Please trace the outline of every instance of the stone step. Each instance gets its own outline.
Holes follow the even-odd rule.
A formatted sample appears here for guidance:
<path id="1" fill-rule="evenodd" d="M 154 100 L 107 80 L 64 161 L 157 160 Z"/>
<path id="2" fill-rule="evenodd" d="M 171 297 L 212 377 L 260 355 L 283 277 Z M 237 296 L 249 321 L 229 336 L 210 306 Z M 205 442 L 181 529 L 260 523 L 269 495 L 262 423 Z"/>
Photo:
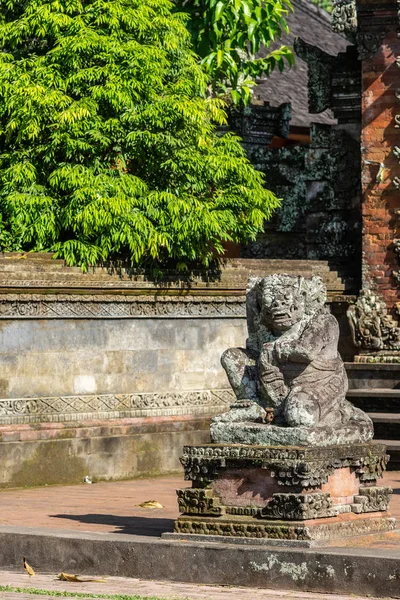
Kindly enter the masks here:
<path id="1" fill-rule="evenodd" d="M 332 273 L 337 277 L 337 273 L 330 270 L 329 264 L 325 261 L 290 260 L 238 259 L 232 259 L 223 262 L 222 267 L 223 271 L 247 272 L 252 271 L 262 272 L 265 270 L 269 272 L 281 272 L 285 270 L 304 272 L 315 272 L 327 274 Z M 11 253 L 7 254 L 0 254 L 0 270 L 11 270 L 16 266 L 18 271 L 23 263 L 29 269 L 30 267 L 35 268 L 40 264 L 44 264 L 50 269 L 53 265 L 65 266 L 63 260 L 57 259 L 53 259 L 51 253 L 39 253 L 35 254 L 23 253 Z M 70 269 L 75 267 L 66 267 Z M 100 269 L 97 266 L 96 270 Z M 79 271 L 80 268 L 76 267 Z"/>
<path id="2" fill-rule="evenodd" d="M 400 389 L 400 364 L 392 363 L 359 363 L 347 362 L 345 365 L 349 381 L 349 392 L 353 393 L 362 389 Z"/>
<path id="3" fill-rule="evenodd" d="M 399 425 L 400 423 L 400 413 L 390 413 L 368 412 L 368 414 L 372 420 L 374 424 L 379 424 L 383 423 Z"/>
<path id="4" fill-rule="evenodd" d="M 97 277 L 102 275 L 118 277 L 120 275 L 105 267 L 98 267 L 94 269 L 89 269 L 87 273 L 83 273 L 80 267 L 68 267 L 61 261 L 31 261 L 22 259 L 19 261 L 0 261 L 0 271 L 1 277 L 7 277 L 6 273 L 21 274 L 41 272 L 52 273 L 54 272 L 74 274 L 87 277 L 91 275 Z M 228 269 L 222 271 L 222 276 L 226 275 L 231 279 L 247 279 L 250 274 L 262 275 L 273 274 L 277 272 L 282 272 L 282 269 L 268 267 L 261 269 Z M 311 276 L 317 274 L 323 277 L 324 281 L 334 282 L 342 286 L 343 285 L 336 272 L 301 268 L 296 265 L 285 270 L 289 274 L 293 274 L 307 276 Z M 130 273 L 126 270 L 121 271 L 123 276 L 127 277 Z M 167 277 L 174 275 L 166 273 Z"/>
<path id="5" fill-rule="evenodd" d="M 262 276 L 284 272 L 294 275 L 311 276 L 317 274 L 323 278 L 329 292 L 339 294 L 345 292 L 345 286 L 335 271 L 330 270 L 328 261 L 306 260 L 254 259 L 227 259 L 221 267 L 221 275 L 219 279 L 207 281 L 201 273 L 197 273 L 189 283 L 172 272 L 166 272 L 164 278 L 156 286 L 148 274 L 132 275 L 126 268 L 120 271 L 105 267 L 97 267 L 85 273 L 78 267 L 67 267 L 63 260 L 54 260 L 52 253 L 0 253 L 0 290 L 39 289 L 47 288 L 51 290 L 61 288 L 72 289 L 97 288 L 114 289 L 167 287 L 181 289 L 224 289 L 244 292 L 249 276 Z"/>
<path id="6" fill-rule="evenodd" d="M 356 397 L 359 398 L 400 398 L 400 389 L 386 388 L 367 388 L 363 389 L 350 389 L 347 393 L 347 397 L 351 399 Z"/>
<path id="7" fill-rule="evenodd" d="M 288 266 L 295 265 L 306 268 L 309 267 L 319 267 L 326 270 L 330 270 L 329 262 L 324 260 L 302 259 L 268 259 L 246 258 L 235 258 L 233 259 L 222 259 L 222 266 L 225 268 L 238 268 L 243 267 L 247 269 L 251 267 L 259 268 L 260 264 L 262 266 Z M 54 253 L 28 252 L 6 252 L 4 253 L 0 253 L 0 262 L 4 260 L 21 260 L 23 256 L 25 261 L 35 260 L 52 262 L 56 261 L 63 262 L 63 259 L 54 259 Z"/>
<path id="8" fill-rule="evenodd" d="M 0 254 L 0 261 L 6 259 L 14 260 L 19 259 L 23 256 L 30 260 L 49 261 L 54 261 L 54 253 L 50 252 L 4 252 Z M 62 259 L 61 262 L 65 262 Z M 58 260 L 60 259 L 55 259 Z"/>
<path id="9" fill-rule="evenodd" d="M 364 389 L 352 389 L 347 392 L 347 398 L 356 406 L 368 412 L 380 413 L 385 412 L 391 412 L 395 413 L 400 411 L 400 389 L 386 388 L 366 388 Z"/>
<path id="10" fill-rule="evenodd" d="M 394 442 L 398 442 L 400 445 L 400 413 L 376 412 L 368 412 L 368 413 L 374 424 L 374 438 L 377 440 L 390 440 L 390 444 L 394 447 L 395 446 Z"/>
<path id="11" fill-rule="evenodd" d="M 390 460 L 387 466 L 388 470 L 400 470 L 400 440 L 387 439 L 383 437 L 380 439 L 375 438 L 375 442 L 385 444 L 387 448 L 387 452 L 390 456 Z"/>
<path id="12" fill-rule="evenodd" d="M 53 270 L 41 269 L 13 271 L 0 271 L 0 288 L 53 287 L 97 287 L 101 286 L 122 287 L 154 287 L 154 283 L 147 277 L 143 275 L 131 277 L 127 275 L 110 274 L 106 269 L 97 269 L 93 272 L 82 273 L 79 269 L 70 270 L 66 267 Z M 233 277 L 228 273 L 223 273 L 220 280 L 212 281 L 203 281 L 199 278 L 188 283 L 175 277 L 166 277 L 156 285 L 160 288 L 166 287 L 172 284 L 176 287 L 190 288 L 209 288 L 230 289 L 245 290 L 250 271 Z M 344 286 L 337 278 L 324 278 L 328 291 L 344 292 Z M 268 275 L 265 271 L 259 275 Z"/>

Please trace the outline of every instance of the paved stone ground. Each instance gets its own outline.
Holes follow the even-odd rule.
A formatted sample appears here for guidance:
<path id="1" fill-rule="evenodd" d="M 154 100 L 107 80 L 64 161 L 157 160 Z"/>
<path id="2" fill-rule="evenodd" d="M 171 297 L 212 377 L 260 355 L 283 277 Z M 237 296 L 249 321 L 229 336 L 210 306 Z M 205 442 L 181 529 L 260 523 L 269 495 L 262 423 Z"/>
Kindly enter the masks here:
<path id="1" fill-rule="evenodd" d="M 85 583 L 71 583 L 59 581 L 52 575 L 45 575 L 41 574 L 31 578 L 26 573 L 6 572 L 0 572 L 0 586 L 10 585 L 14 587 L 54 591 L 60 592 L 64 591 L 80 593 L 101 594 L 110 594 L 153 596 L 170 600 L 239 600 L 282 600 L 374 600 L 370 597 L 366 598 L 353 595 L 341 595 L 319 594 L 270 590 L 263 590 L 251 588 L 237 588 L 208 586 L 149 581 L 111 577 L 104 583 L 91 582 Z M 54 596 L 19 593 L 0 591 L 0 600 L 53 600 Z"/>
<path id="2" fill-rule="evenodd" d="M 105 482 L 67 486 L 54 486 L 26 489 L 0 490 L 0 525 L 13 525 L 26 528 L 34 527 L 104 533 L 120 533 L 151 536 L 159 536 L 163 531 L 173 531 L 173 521 L 178 517 L 178 511 L 175 489 L 189 486 L 181 477 L 162 477 L 151 479 L 140 479 L 118 482 Z M 390 485 L 394 491 L 391 503 L 391 513 L 400 520 L 400 472 L 393 471 L 385 474 L 384 485 Z M 396 532 L 380 537 L 374 536 L 374 540 L 359 540 L 356 545 L 353 539 L 350 545 L 371 546 L 383 548 L 400 547 L 400 534 Z M 147 500 L 157 500 L 165 507 L 161 509 L 142 508 L 138 505 Z"/>
<path id="3" fill-rule="evenodd" d="M 158 536 L 164 531 L 172 530 L 174 520 L 178 514 L 175 490 L 188 484 L 178 477 L 159 478 L 69 486 L 59 486 L 28 489 L 0 490 L 0 525 L 9 525 L 24 528 L 44 528 L 82 532 L 113 533 Z M 367 600 L 353 595 L 337 595 L 304 593 L 289 591 L 263 590 L 248 588 L 235 588 L 182 584 L 167 582 L 154 582 L 109 577 L 106 584 L 92 582 L 75 584 L 56 580 L 55 575 L 45 575 L 40 573 L 40 565 L 35 564 L 35 556 L 27 557 L 39 573 L 36 577 L 29 578 L 19 565 L 15 565 L 16 572 L 0 572 L 0 586 L 10 585 L 14 587 L 97 594 L 121 594 L 151 596 L 170 599 L 211 600 L 255 600 L 307 600 Z M 394 532 L 386 535 L 350 544 L 387 549 L 400 548 L 400 533 Z M 385 473 L 384 484 L 395 488 L 390 512 L 400 520 L 400 472 Z M 0 591 L 0 600 L 50 600 L 55 597 Z M 146 509 L 137 505 L 148 500 L 156 500 L 163 505 L 162 509 Z"/>

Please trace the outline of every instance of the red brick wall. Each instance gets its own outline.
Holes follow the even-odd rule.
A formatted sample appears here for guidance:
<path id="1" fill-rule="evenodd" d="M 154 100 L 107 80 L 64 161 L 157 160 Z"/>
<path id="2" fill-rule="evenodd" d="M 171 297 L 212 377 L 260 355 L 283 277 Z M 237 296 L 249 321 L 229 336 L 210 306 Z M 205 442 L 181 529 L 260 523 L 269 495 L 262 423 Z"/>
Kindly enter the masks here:
<path id="1" fill-rule="evenodd" d="M 400 89 L 400 69 L 396 64 L 396 56 L 400 56 L 400 42 L 395 31 L 388 33 L 378 53 L 372 58 L 363 61 L 363 100 L 362 133 L 363 162 L 362 173 L 363 199 L 362 213 L 363 223 L 363 289 L 374 289 L 382 295 L 390 308 L 400 299 L 400 286 L 393 277 L 392 272 L 400 270 L 400 259 L 394 251 L 392 240 L 400 236 L 400 219 L 395 213 L 400 207 L 400 191 L 396 189 L 393 183 L 393 178 L 400 175 L 400 163 L 393 153 L 394 145 L 400 145 L 400 129 L 395 127 L 395 115 L 400 113 L 400 101 L 396 97 L 396 89 Z M 364 163 L 370 161 L 383 162 L 386 168 L 383 181 L 379 183 L 375 182 L 380 165 Z"/>

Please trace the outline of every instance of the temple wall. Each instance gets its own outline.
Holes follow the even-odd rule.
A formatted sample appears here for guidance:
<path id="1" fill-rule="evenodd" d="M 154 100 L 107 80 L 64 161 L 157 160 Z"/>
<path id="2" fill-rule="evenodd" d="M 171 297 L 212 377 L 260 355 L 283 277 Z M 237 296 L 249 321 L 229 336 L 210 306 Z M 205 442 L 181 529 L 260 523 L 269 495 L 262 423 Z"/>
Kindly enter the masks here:
<path id="1" fill-rule="evenodd" d="M 212 413 L 224 406 L 223 393 L 229 386 L 220 362 L 221 353 L 228 347 L 244 345 L 246 337 L 246 322 L 242 315 L 235 318 L 224 315 L 222 306 L 220 316 L 193 318 L 180 317 L 107 319 L 5 319 L 0 321 L 0 423 L 21 423 L 42 420 L 59 421 L 89 417 L 93 414 L 102 413 L 102 417 L 129 416 L 160 415 L 174 409 L 174 414 Z"/>
<path id="2" fill-rule="evenodd" d="M 325 261 L 230 260 L 216 277 L 195 276 L 190 283 L 168 276 L 161 282 L 154 282 L 142 275 L 136 276 L 99 269 L 85 274 L 47 256 L 0 255 L 0 461 L 2 465 L 0 487 L 8 487 L 81 482 L 87 474 L 95 480 L 120 479 L 169 473 L 182 473 L 179 458 L 183 445 L 208 443 L 210 416 L 226 411 L 234 396 L 220 363 L 220 355 L 229 347 L 244 346 L 247 334 L 245 293 L 248 277 L 283 272 L 305 276 L 320 275 L 327 285 L 330 305 L 343 328 L 342 349 L 347 357 L 349 335 L 345 311 L 352 298 L 345 295 L 343 283 Z"/>

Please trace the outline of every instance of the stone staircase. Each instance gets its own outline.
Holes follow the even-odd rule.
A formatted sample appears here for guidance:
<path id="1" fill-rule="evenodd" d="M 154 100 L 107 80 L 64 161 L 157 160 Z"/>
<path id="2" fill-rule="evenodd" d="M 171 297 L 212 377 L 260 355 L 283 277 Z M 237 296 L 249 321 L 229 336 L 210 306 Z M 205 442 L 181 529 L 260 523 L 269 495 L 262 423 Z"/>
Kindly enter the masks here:
<path id="1" fill-rule="evenodd" d="M 67 267 L 63 260 L 54 260 L 51 253 L 5 253 L 0 255 L 0 293 L 23 293 L 36 291 L 40 293 L 52 292 L 58 289 L 77 290 L 81 289 L 110 290 L 121 290 L 154 288 L 154 282 L 148 274 L 121 269 L 102 267 L 94 268 L 85 273 L 78 267 Z M 189 284 L 183 277 L 167 271 L 162 280 L 156 283 L 159 288 L 180 289 L 189 287 L 193 290 L 207 288 L 236 290 L 240 293 L 244 293 L 249 275 L 260 276 L 276 273 L 285 273 L 304 276 L 319 275 L 323 278 L 330 297 L 345 294 L 345 287 L 336 271 L 332 271 L 327 261 L 305 260 L 232 259 L 228 259 L 222 263 L 220 272 L 214 277 L 195 273 Z"/>
<path id="2" fill-rule="evenodd" d="M 391 458 L 388 468 L 394 470 L 400 470 L 400 364 L 379 364 L 347 363 L 346 368 L 349 379 L 349 389 L 347 397 L 353 404 L 368 413 L 374 423 L 375 439 L 386 444 Z"/>

